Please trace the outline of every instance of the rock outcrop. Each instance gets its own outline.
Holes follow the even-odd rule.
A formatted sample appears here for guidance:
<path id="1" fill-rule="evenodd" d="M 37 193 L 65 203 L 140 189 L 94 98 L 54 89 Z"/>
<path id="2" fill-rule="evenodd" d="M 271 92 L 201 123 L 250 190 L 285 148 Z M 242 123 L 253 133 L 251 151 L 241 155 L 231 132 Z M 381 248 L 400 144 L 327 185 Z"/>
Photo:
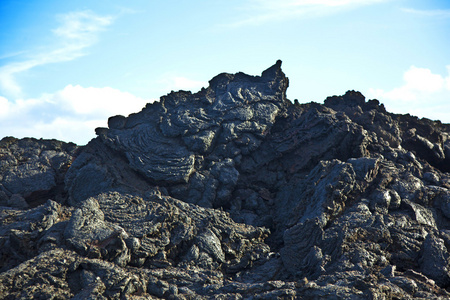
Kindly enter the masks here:
<path id="1" fill-rule="evenodd" d="M 257 77 L 241 73 L 218 75 L 210 81 L 209 86 L 194 94 L 186 91 L 173 92 L 128 117 L 114 116 L 108 120 L 108 128 L 96 128 L 97 137 L 83 147 L 57 141 L 5 138 L 0 143 L 0 298 L 91 299 L 296 299 L 387 299 L 420 298 L 447 299 L 450 295 L 450 124 L 389 113 L 378 100 L 366 100 L 361 93 L 353 91 L 327 98 L 323 103 L 294 104 L 285 97 L 289 83 L 278 62 Z"/>

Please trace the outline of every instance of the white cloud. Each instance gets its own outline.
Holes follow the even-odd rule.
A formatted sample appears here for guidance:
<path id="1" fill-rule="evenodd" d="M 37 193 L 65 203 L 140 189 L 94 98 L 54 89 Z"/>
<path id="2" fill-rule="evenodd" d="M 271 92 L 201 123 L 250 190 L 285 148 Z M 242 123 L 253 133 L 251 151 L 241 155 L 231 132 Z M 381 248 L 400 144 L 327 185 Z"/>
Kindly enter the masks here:
<path id="1" fill-rule="evenodd" d="M 441 75 L 432 73 L 431 70 L 424 68 L 418 68 L 412 65 L 409 70 L 404 74 L 404 80 L 407 84 L 405 86 L 412 90 L 427 92 L 436 92 L 442 89 L 444 86 L 445 79 Z"/>
<path id="2" fill-rule="evenodd" d="M 64 106 L 68 111 L 72 111 L 74 114 L 87 115 L 95 115 L 103 117 L 108 117 L 114 114 L 124 113 L 127 114 L 138 111 L 147 103 L 144 100 L 129 93 L 108 87 L 100 88 L 89 87 L 85 88 L 79 85 L 68 85 L 62 90 L 54 94 L 52 101 Z"/>
<path id="3" fill-rule="evenodd" d="M 21 97 L 22 93 L 22 88 L 16 81 L 15 76 L 20 73 L 27 71 L 35 67 L 53 63 L 69 61 L 86 54 L 82 51 L 96 42 L 98 33 L 103 30 L 112 23 L 113 19 L 111 16 L 99 16 L 89 11 L 78 11 L 59 16 L 62 25 L 52 31 L 58 38 L 56 45 L 41 52 L 39 52 L 26 59 L 8 64 L 0 67 L 0 88 L 4 93 L 14 97 Z"/>
<path id="4" fill-rule="evenodd" d="M 0 96 L 0 118 L 9 114 L 10 107 L 10 103 L 7 101 L 9 100 L 4 97 Z"/>
<path id="5" fill-rule="evenodd" d="M 450 76 L 447 76 L 445 80 L 446 83 L 445 84 L 446 89 L 450 90 Z M 447 71 L 450 75 L 450 66 L 445 67 L 447 68 Z"/>
<path id="6" fill-rule="evenodd" d="M 238 21 L 228 25 L 232 27 L 239 27 L 247 25 L 259 25 L 271 21 L 285 20 L 293 17 L 319 15 L 325 13 L 333 13 L 337 11 L 337 8 L 351 8 L 359 6 L 368 5 L 386 1 L 389 0 L 281 0 L 277 1 L 269 0 L 248 0 L 240 9 L 247 12 L 247 16 Z"/>
<path id="7" fill-rule="evenodd" d="M 377 89 L 373 88 L 369 89 L 367 96 L 370 98 L 374 98 L 378 99 L 385 104 L 387 109 L 396 113 L 409 113 L 421 117 L 426 117 L 432 119 L 438 119 L 444 122 L 450 123 L 450 66 L 446 66 L 448 74 L 445 76 L 438 74 L 434 74 L 430 69 L 411 66 L 408 70 L 404 72 L 403 77 L 404 84 L 391 90 Z"/>
<path id="8" fill-rule="evenodd" d="M 98 88 L 68 85 L 64 89 L 52 94 L 45 94 L 38 98 L 19 99 L 14 102 L 0 96 L 0 138 L 5 136 L 47 138 L 51 138 L 83 144 L 87 143 L 91 138 L 95 137 L 94 131 L 96 127 L 106 127 L 108 117 L 119 114 L 124 115 L 140 111 L 148 101 L 125 92 L 108 87 Z"/>

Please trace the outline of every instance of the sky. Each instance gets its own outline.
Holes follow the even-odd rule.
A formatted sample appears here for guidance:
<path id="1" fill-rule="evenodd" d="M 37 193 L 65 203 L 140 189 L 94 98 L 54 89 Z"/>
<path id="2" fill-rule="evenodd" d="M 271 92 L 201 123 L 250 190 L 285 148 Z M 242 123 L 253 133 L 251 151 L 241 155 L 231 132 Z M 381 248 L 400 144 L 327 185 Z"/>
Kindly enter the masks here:
<path id="1" fill-rule="evenodd" d="M 162 96 L 181 89 L 195 92 L 207 86 L 210 79 L 222 72 L 259 75 L 279 59 L 283 61 L 282 69 L 290 80 L 287 96 L 291 100 L 298 99 L 300 103 L 313 102 L 323 103 L 327 96 L 342 95 L 348 90 L 358 90 L 368 99 L 379 99 L 391 113 L 406 113 L 450 124 L 450 1 L 446 0 L 180 0 L 153 1 L 85 0 L 1 0 L 0 5 L 0 139 L 5 136 L 57 139 L 84 145 L 95 136 L 95 127 L 106 127 L 108 117 L 138 112 L 149 102 L 157 101 Z"/>

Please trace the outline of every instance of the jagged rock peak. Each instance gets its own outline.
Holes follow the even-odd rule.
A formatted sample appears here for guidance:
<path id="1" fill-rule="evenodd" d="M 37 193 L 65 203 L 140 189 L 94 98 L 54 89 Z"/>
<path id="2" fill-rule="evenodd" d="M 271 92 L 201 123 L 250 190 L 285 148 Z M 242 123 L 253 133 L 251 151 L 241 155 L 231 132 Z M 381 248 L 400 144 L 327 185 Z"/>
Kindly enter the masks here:
<path id="1" fill-rule="evenodd" d="M 141 112 L 131 115 L 127 118 L 120 116 L 111 117 L 108 122 L 109 128 L 96 130 L 103 143 L 116 150 L 125 154 L 132 168 L 151 180 L 159 182 L 188 182 L 191 177 L 201 174 L 206 165 L 201 161 L 206 157 L 219 165 L 225 164 L 224 159 L 230 159 L 229 168 L 234 168 L 242 154 L 258 147 L 265 135 L 269 132 L 277 117 L 284 114 L 288 105 L 292 104 L 286 98 L 286 90 L 288 86 L 288 79 L 281 69 L 281 61 L 279 60 L 259 76 L 252 76 L 241 73 L 233 74 L 223 73 L 215 77 L 209 82 L 209 86 L 194 94 L 186 91 L 171 92 L 158 102 L 147 105 Z M 200 160 L 198 154 L 203 155 Z"/>
<path id="2" fill-rule="evenodd" d="M 244 73 L 240 72 L 235 74 L 223 73 L 219 74 L 209 81 L 209 88 L 214 90 L 222 88 L 227 85 L 232 84 L 232 85 L 239 84 L 243 85 L 242 89 L 247 87 L 249 83 L 254 83 L 267 84 L 267 87 L 277 92 L 282 93 L 285 98 L 285 93 L 288 86 L 288 79 L 283 72 L 281 68 L 282 62 L 280 59 L 274 65 L 270 67 L 266 70 L 262 72 L 261 76 L 256 76 L 248 75 Z M 263 85 L 259 85 L 258 88 L 264 87 Z"/>
<path id="3" fill-rule="evenodd" d="M 262 76 L 253 76 L 240 72 L 235 74 L 223 73 L 216 76 L 209 81 L 209 87 L 200 91 L 192 95 L 191 92 L 180 91 L 171 93 L 166 96 L 161 97 L 162 105 L 167 108 L 175 105 L 179 105 L 185 101 L 191 102 L 196 100 L 200 101 L 203 105 L 211 105 L 214 110 L 221 110 L 225 111 L 229 110 L 231 106 L 244 105 L 260 101 L 271 101 L 275 100 L 282 101 L 286 101 L 286 90 L 288 86 L 288 79 L 281 69 L 281 60 L 278 60 L 273 66 L 262 72 Z"/>

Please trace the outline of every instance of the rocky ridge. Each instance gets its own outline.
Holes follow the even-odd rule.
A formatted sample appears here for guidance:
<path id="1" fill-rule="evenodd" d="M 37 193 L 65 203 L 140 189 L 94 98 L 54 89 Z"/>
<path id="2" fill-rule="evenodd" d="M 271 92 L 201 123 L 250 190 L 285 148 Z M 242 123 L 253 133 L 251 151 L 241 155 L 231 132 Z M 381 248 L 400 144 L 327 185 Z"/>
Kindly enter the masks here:
<path id="1" fill-rule="evenodd" d="M 450 124 L 389 113 L 378 100 L 366 100 L 360 92 L 350 91 L 342 96 L 328 97 L 323 103 L 294 104 L 285 97 L 289 83 L 278 62 L 258 76 L 223 73 L 213 78 L 207 87 L 194 94 L 187 91 L 172 92 L 128 117 L 115 116 L 108 119 L 108 128 L 97 128 L 97 137 L 83 147 L 52 140 L 3 138 L 0 142 L 0 298 L 91 299 L 292 299 L 296 298 L 373 299 L 419 298 L 448 299 L 450 295 Z"/>

